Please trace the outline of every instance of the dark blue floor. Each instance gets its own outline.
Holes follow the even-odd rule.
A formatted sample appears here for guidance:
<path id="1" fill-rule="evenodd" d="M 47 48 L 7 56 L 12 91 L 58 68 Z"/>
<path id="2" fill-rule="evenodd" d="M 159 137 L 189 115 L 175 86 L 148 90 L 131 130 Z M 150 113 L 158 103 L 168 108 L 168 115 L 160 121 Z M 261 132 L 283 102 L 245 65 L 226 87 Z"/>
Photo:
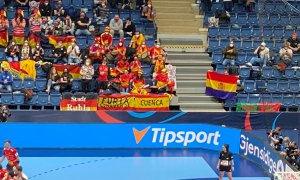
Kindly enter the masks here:
<path id="1" fill-rule="evenodd" d="M 216 180 L 218 176 L 218 172 L 216 168 L 219 152 L 204 150 L 182 150 L 18 150 L 21 157 L 21 163 L 24 167 L 24 171 L 30 179 L 43 180 L 57 179 L 62 180 L 91 179 L 120 180 L 179 180 Z M 235 180 L 268 180 L 267 175 L 259 168 L 252 163 L 235 155 L 235 170 L 233 174 Z"/>

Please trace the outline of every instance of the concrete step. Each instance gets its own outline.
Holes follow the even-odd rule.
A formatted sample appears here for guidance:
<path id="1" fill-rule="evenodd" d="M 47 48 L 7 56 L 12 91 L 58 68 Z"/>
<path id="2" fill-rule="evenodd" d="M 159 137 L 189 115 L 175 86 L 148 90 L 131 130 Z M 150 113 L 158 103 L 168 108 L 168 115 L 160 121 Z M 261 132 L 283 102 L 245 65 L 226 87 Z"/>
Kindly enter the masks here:
<path id="1" fill-rule="evenodd" d="M 222 103 L 218 103 L 210 102 L 212 103 L 204 102 L 193 102 L 183 103 L 179 102 L 180 108 L 186 108 L 201 109 L 223 109 L 223 105 Z"/>
<path id="2" fill-rule="evenodd" d="M 181 94 L 179 95 L 178 96 L 178 102 L 184 103 L 185 102 L 196 102 L 194 101 L 199 102 L 217 102 L 217 101 L 214 97 L 210 96 L 202 95 L 193 95 L 185 94 Z"/>
<path id="3" fill-rule="evenodd" d="M 176 72 L 180 74 L 187 74 L 191 73 L 196 74 L 198 73 L 199 75 L 202 74 L 206 74 L 206 73 L 208 69 L 207 68 L 209 67 L 205 66 L 180 66 L 176 67 Z"/>
<path id="4" fill-rule="evenodd" d="M 162 7 L 167 7 L 171 8 L 176 9 L 176 7 L 191 7 L 191 3 L 188 1 L 170 1 L 172 2 L 168 1 L 154 1 L 153 4 L 153 6 L 157 8 Z"/>
<path id="5" fill-rule="evenodd" d="M 200 66 L 207 66 L 208 69 L 211 63 L 211 61 L 207 60 L 202 60 L 198 59 L 200 60 L 181 59 L 175 60 L 171 59 L 171 61 L 168 57 L 167 63 L 169 63 L 176 66 L 184 66 L 188 64 L 188 65 L 197 66 L 195 65 Z"/>
<path id="6" fill-rule="evenodd" d="M 191 87 L 189 88 L 195 87 L 195 88 L 199 87 L 203 87 L 207 86 L 205 84 L 205 80 L 178 80 L 176 82 L 177 84 L 177 88 L 186 87 Z"/>
<path id="7" fill-rule="evenodd" d="M 176 91 L 177 93 L 181 93 L 182 95 L 182 93 L 189 94 L 198 94 L 196 93 L 200 94 L 204 94 L 205 92 L 205 87 L 189 88 L 185 87 L 187 88 L 177 88 Z"/>
<path id="8" fill-rule="evenodd" d="M 222 108 L 218 109 L 202 109 L 188 108 L 181 108 L 180 107 L 181 111 L 186 112 L 226 112 L 223 108 L 221 109 Z"/>
<path id="9" fill-rule="evenodd" d="M 192 14 L 193 12 L 193 8 L 192 10 L 191 6 L 187 6 L 172 8 L 164 6 L 159 6 L 161 7 L 155 7 L 157 12 L 164 13 L 175 13 L 173 12 L 182 13 L 188 13 Z"/>
<path id="10" fill-rule="evenodd" d="M 191 25 L 199 28 L 201 24 L 201 22 L 200 21 L 196 19 L 184 20 L 185 21 L 174 19 L 166 19 L 162 18 L 162 19 L 157 18 L 156 22 L 157 26 L 157 27 L 164 26 L 174 26 L 172 25 L 181 26 L 191 26 Z"/>
<path id="11" fill-rule="evenodd" d="M 176 77 L 177 81 L 182 80 L 206 80 L 206 74 L 199 74 L 201 75 L 197 74 L 176 74 Z"/>
<path id="12" fill-rule="evenodd" d="M 170 19 L 185 20 L 190 20 L 195 18 L 195 15 L 194 14 L 184 13 L 165 13 L 157 12 L 156 15 L 157 19 Z"/>
<path id="13" fill-rule="evenodd" d="M 168 52 L 168 59 L 177 60 L 177 59 L 180 60 L 186 59 L 201 60 L 199 59 L 203 60 L 207 60 L 211 62 L 211 60 L 208 54 L 206 53 L 180 53 Z"/>
<path id="14" fill-rule="evenodd" d="M 158 33 L 177 34 L 175 35 L 181 34 L 179 35 L 183 34 L 181 35 L 188 34 L 195 34 L 195 35 L 199 34 L 199 30 L 198 32 L 197 28 L 193 27 L 176 26 L 169 26 L 163 27 L 165 26 L 160 26 L 158 29 Z"/>

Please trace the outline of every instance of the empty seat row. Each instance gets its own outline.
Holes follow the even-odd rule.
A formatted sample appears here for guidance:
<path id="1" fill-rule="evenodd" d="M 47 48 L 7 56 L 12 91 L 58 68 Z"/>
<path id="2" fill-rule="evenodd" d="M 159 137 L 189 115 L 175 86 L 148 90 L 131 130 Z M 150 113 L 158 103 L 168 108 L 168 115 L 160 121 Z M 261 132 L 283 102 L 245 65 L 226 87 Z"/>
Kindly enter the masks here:
<path id="1" fill-rule="evenodd" d="M 300 87 L 299 80 L 288 80 L 290 81 L 284 80 L 270 80 L 266 81 L 262 80 L 246 80 L 243 82 L 244 88 L 244 92 L 247 93 L 267 92 L 270 93 L 299 93 L 300 91 Z"/>

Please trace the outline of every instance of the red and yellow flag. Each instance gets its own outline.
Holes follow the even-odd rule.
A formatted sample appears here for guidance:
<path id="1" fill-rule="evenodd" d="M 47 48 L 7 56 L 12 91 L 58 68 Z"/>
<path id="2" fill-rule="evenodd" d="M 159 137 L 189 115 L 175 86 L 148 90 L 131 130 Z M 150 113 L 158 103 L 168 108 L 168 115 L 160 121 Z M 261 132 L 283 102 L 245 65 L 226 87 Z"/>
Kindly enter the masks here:
<path id="1" fill-rule="evenodd" d="M 57 36 L 49 35 L 47 36 L 49 39 L 49 44 L 52 44 L 55 48 L 60 40 L 61 41 L 62 41 L 63 44 L 67 49 L 68 45 L 69 47 L 73 39 L 75 39 L 75 37 L 73 36 L 66 36 L 68 37 L 61 36 Z"/>
<path id="2" fill-rule="evenodd" d="M 1 65 L 3 67 L 7 67 L 13 75 L 15 77 L 22 78 L 20 79 L 29 78 L 36 79 L 36 72 L 35 65 L 35 61 L 31 60 L 22 60 L 24 61 L 16 62 L 11 62 L 3 61 Z"/>
<path id="3" fill-rule="evenodd" d="M 80 71 L 81 67 L 80 66 L 72 65 L 68 65 L 54 64 L 53 66 L 55 67 L 59 75 L 61 75 L 63 73 L 64 69 L 68 69 L 69 73 L 71 74 L 73 78 L 81 78 Z"/>
<path id="4" fill-rule="evenodd" d="M 41 42 L 41 38 L 38 36 L 32 33 L 29 35 L 29 45 L 31 48 L 35 48 L 37 43 L 40 43 Z"/>
<path id="5" fill-rule="evenodd" d="M 0 32 L 0 46 L 7 47 L 8 45 L 9 40 L 8 37 L 8 30 L 3 30 L 5 31 Z"/>

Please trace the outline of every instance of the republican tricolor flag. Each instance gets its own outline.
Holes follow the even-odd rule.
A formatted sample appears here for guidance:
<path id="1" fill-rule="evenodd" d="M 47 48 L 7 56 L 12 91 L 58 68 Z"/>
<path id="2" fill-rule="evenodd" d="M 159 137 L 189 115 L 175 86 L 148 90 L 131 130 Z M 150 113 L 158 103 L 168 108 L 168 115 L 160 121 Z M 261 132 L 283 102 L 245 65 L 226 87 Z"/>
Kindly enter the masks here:
<path id="1" fill-rule="evenodd" d="M 206 83 L 206 94 L 221 99 L 231 99 L 236 96 L 236 92 L 238 76 L 234 76 L 230 75 L 220 74 L 216 72 L 210 71 L 207 72 Z"/>

